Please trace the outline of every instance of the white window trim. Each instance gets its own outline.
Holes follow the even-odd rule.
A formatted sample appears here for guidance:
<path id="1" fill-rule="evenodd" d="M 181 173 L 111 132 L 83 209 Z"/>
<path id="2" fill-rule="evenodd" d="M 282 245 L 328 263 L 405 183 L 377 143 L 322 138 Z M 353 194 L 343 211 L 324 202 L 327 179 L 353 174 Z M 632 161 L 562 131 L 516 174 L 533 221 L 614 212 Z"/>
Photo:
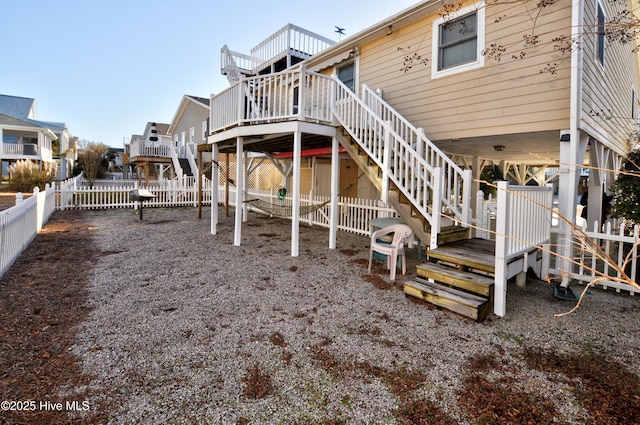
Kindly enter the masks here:
<path id="1" fill-rule="evenodd" d="M 595 62 L 600 66 L 600 70 L 605 68 L 607 54 L 606 53 L 607 49 L 606 44 L 606 37 L 604 36 L 602 37 L 603 49 L 603 57 L 601 63 L 598 53 L 598 48 L 600 35 L 598 32 L 598 24 L 599 26 L 598 17 L 598 10 L 601 9 L 604 17 L 604 24 L 606 29 L 607 15 L 603 3 L 599 0 L 596 1 L 595 20 L 595 26 L 596 30 L 595 33 L 594 50 Z"/>
<path id="2" fill-rule="evenodd" d="M 434 79 L 478 68 L 484 66 L 484 56 L 482 53 L 484 49 L 485 39 L 485 2 L 480 3 L 463 8 L 451 15 L 446 17 L 441 17 L 434 22 L 432 28 L 432 74 L 431 78 Z M 440 26 L 447 22 L 474 12 L 477 13 L 477 60 L 473 62 L 466 63 L 458 66 L 449 68 L 442 70 L 438 70 L 439 63 L 439 52 L 440 36 L 439 32 Z"/>

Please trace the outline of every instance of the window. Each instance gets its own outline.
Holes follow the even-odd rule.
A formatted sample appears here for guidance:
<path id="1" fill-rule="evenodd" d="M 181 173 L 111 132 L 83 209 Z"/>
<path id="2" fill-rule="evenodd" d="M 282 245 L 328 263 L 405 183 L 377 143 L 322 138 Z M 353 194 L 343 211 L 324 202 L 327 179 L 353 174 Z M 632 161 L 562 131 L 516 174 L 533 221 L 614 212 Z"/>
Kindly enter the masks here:
<path id="1" fill-rule="evenodd" d="M 604 66 L 605 60 L 605 27 L 606 17 L 601 3 L 599 1 L 597 4 L 597 20 L 596 24 L 597 28 L 596 33 L 596 56 L 601 65 Z"/>
<path id="2" fill-rule="evenodd" d="M 338 79 L 346 85 L 350 90 L 355 91 L 355 64 L 356 63 L 352 62 L 337 69 L 337 73 Z"/>
<path id="3" fill-rule="evenodd" d="M 477 13 L 473 13 L 468 15 L 443 24 L 439 26 L 439 51 L 438 64 L 439 70 L 445 69 L 475 61 L 477 58 Z"/>
<path id="4" fill-rule="evenodd" d="M 485 8 L 483 3 L 460 10 L 457 16 L 451 16 L 443 17 L 435 21 L 433 27 L 432 78 L 436 78 L 455 73 L 480 67 L 484 65 L 484 57 L 482 53 L 484 46 L 484 28 Z"/>

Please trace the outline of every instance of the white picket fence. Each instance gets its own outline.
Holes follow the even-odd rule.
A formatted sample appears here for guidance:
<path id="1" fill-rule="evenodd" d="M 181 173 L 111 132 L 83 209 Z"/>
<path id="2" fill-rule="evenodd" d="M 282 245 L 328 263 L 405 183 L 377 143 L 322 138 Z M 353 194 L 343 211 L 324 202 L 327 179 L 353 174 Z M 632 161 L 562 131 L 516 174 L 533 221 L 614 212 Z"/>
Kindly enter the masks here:
<path id="1" fill-rule="evenodd" d="M 549 272 L 552 276 L 565 277 L 587 284 L 598 278 L 606 278 L 599 282 L 599 287 L 604 289 L 613 288 L 618 292 L 625 291 L 632 295 L 640 294 L 640 290 L 631 284 L 621 282 L 627 278 L 621 278 L 623 271 L 631 281 L 638 283 L 640 279 L 638 272 L 639 265 L 638 256 L 640 249 L 639 226 L 634 226 L 630 233 L 626 231 L 623 223 L 616 227 L 609 221 L 602 232 L 588 231 L 583 227 L 580 231 L 577 227 L 572 233 L 575 252 L 569 270 L 564 270 L 558 257 L 552 258 L 551 265 Z M 553 229 L 554 236 L 558 243 L 554 246 L 561 246 L 565 233 L 559 229 Z M 584 243 L 579 239 L 584 239 L 586 237 L 591 240 Z M 596 222 L 595 228 L 599 227 Z"/>
<path id="2" fill-rule="evenodd" d="M 130 192 L 139 188 L 138 180 L 96 180 L 91 188 L 85 178 L 81 175 L 60 183 L 56 190 L 58 194 L 56 207 L 61 210 L 70 209 L 99 209 L 138 208 L 139 202 L 131 200 Z M 155 198 L 145 202 L 145 206 L 156 207 L 197 206 L 198 198 L 198 190 L 195 177 L 185 176 L 179 179 L 150 182 L 145 188 L 154 194 Z M 211 201 L 211 181 L 203 176 L 202 183 L 203 204 L 209 205 Z"/>
<path id="3" fill-rule="evenodd" d="M 338 230 L 364 235 L 370 235 L 370 223 L 372 219 L 383 217 L 396 217 L 398 213 L 389 205 L 379 200 L 338 197 L 338 221 L 337 226 Z M 316 196 L 309 194 L 300 194 L 300 201 L 301 209 L 310 206 L 318 206 L 312 212 L 300 217 L 300 223 L 330 228 L 330 197 Z M 280 200 L 276 191 L 249 190 L 246 195 L 246 199 L 258 199 L 276 207 L 281 206 L 289 209 L 292 204 L 292 197 L 287 197 Z M 235 207 L 235 188 L 230 188 L 230 205 Z M 261 213 L 269 213 L 259 209 L 250 202 L 246 202 L 249 209 Z M 224 187 L 220 187 L 219 199 L 225 199 Z"/>
<path id="4" fill-rule="evenodd" d="M 55 189 L 47 185 L 44 191 L 35 188 L 32 196 L 25 200 L 21 193 L 17 194 L 15 206 L 0 212 L 0 277 L 4 274 L 47 222 L 55 209 Z"/>

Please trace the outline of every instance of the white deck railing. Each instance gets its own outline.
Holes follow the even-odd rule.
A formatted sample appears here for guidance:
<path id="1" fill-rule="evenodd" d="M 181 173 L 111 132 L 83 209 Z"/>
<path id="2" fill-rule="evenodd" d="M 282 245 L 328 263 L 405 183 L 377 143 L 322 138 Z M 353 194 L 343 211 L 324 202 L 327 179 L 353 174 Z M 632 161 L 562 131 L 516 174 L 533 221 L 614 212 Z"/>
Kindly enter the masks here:
<path id="1" fill-rule="evenodd" d="M 35 188 L 32 196 L 25 200 L 20 192 L 17 196 L 16 205 L 0 213 L 0 277 L 4 274 L 49 219 L 55 208 L 55 189 L 47 185 L 44 191 Z"/>
<path id="2" fill-rule="evenodd" d="M 172 142 L 168 141 L 164 141 L 152 142 L 144 140 L 135 140 L 130 143 L 130 158 L 133 158 L 141 156 L 150 157 L 171 158 L 171 152 Z"/>
<path id="3" fill-rule="evenodd" d="M 532 263 L 539 264 L 534 254 L 530 260 L 529 255 L 534 253 L 539 248 L 548 247 L 550 241 L 553 209 L 553 188 L 549 186 L 538 187 L 532 186 L 511 186 L 506 182 L 498 182 L 497 209 L 495 240 L 494 313 L 499 316 L 504 316 L 506 309 L 506 297 L 507 279 L 519 274 L 523 277 Z M 549 266 L 541 263 L 537 271 L 538 275 L 542 274 L 542 270 Z"/>
<path id="4" fill-rule="evenodd" d="M 290 54 L 305 59 L 324 50 L 336 42 L 292 24 L 288 24 L 251 49 L 250 55 L 240 53 L 232 51 L 225 45 L 221 50 L 221 72 L 229 77 L 230 82 L 237 82 L 240 76 L 240 70 L 253 75 Z"/>
<path id="5" fill-rule="evenodd" d="M 328 123 L 332 120 L 332 105 L 331 92 L 333 83 L 330 78 L 324 75 L 303 70 L 290 71 L 243 79 L 217 95 L 211 98 L 211 130 L 215 132 L 234 126 L 250 123 L 255 124 L 295 119 L 308 119 Z"/>

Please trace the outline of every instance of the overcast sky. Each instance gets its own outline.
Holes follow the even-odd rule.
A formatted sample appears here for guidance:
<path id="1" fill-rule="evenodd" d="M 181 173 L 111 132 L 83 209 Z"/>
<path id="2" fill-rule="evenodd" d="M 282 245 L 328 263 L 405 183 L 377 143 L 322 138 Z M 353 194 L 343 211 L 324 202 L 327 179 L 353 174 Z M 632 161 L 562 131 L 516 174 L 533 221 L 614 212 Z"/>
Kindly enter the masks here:
<path id="1" fill-rule="evenodd" d="M 333 26 L 346 28 L 343 39 L 415 4 L 418 0 L 326 0 L 322 2 L 283 0 L 272 2 L 254 1 L 186 0 L 171 2 L 144 0 L 113 0 L 96 2 L 84 0 L 0 0 L 0 42 L 2 57 L 0 64 L 0 94 L 35 98 L 39 120 L 65 122 L 73 135 L 91 142 L 100 142 L 118 148 L 134 134 L 142 134 L 147 121 L 170 123 L 184 94 L 207 97 L 229 86 L 226 78 L 220 74 L 220 49 L 226 43 L 231 50 L 249 54 L 251 48 L 287 24 L 291 23 L 336 41 L 339 37 Z"/>

